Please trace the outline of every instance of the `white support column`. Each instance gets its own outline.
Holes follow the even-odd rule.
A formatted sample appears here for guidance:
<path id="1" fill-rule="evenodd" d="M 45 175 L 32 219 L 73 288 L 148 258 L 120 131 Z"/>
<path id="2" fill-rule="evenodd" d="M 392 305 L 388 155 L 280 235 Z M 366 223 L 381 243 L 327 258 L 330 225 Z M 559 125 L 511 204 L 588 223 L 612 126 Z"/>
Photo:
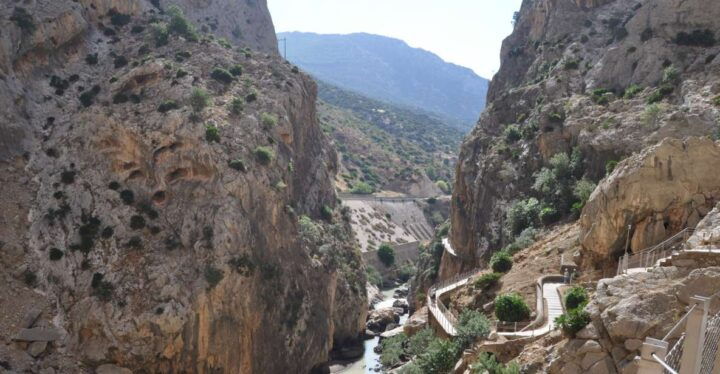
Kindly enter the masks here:
<path id="1" fill-rule="evenodd" d="M 707 317 L 710 299 L 706 297 L 696 296 L 690 299 L 697 305 L 688 316 L 686 324 L 686 332 L 683 349 L 683 354 L 681 360 L 680 373 L 687 374 L 700 374 L 702 356 L 704 345 L 707 322 Z"/>
<path id="2" fill-rule="evenodd" d="M 650 338 L 646 338 L 645 342 L 644 342 L 640 352 L 641 353 L 640 360 L 638 363 L 638 369 L 637 374 L 663 374 L 664 368 L 651 356 L 654 354 L 661 359 L 664 359 L 667 353 L 668 343 L 660 340 Z"/>

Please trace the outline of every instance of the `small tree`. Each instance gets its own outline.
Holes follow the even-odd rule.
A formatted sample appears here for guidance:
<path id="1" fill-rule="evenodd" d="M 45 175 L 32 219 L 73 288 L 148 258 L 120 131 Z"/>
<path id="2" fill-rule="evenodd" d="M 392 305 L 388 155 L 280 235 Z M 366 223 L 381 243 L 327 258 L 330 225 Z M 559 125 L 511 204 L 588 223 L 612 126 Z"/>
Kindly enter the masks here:
<path id="1" fill-rule="evenodd" d="M 482 353 L 475 362 L 471 365 L 470 369 L 472 374 L 521 374 L 520 369 L 517 363 L 512 362 L 505 365 L 497 361 L 495 357 L 488 353 Z"/>
<path id="2" fill-rule="evenodd" d="M 268 147 L 267 147 L 260 146 L 255 149 L 255 154 L 259 162 L 264 165 L 268 165 L 271 161 L 272 162 L 275 156 L 274 152 Z"/>
<path id="3" fill-rule="evenodd" d="M 459 344 L 462 348 L 466 348 L 479 339 L 487 337 L 490 331 L 490 323 L 486 317 L 481 313 L 475 310 L 466 309 L 460 315 L 457 328 L 457 335 Z"/>
<path id="4" fill-rule="evenodd" d="M 205 137 L 207 141 L 212 142 L 220 142 L 221 138 L 220 139 L 219 129 L 215 126 L 211 124 L 207 124 L 209 125 L 206 125 L 206 132 Z"/>
<path id="5" fill-rule="evenodd" d="M 232 82 L 233 82 L 234 78 L 232 74 L 225 69 L 221 68 L 215 68 L 211 73 L 211 78 L 223 83 L 228 84 Z"/>
<path id="6" fill-rule="evenodd" d="M 201 113 L 209 104 L 210 100 L 210 96 L 207 91 L 201 88 L 195 87 L 192 91 L 189 100 L 190 105 L 195 113 Z"/>
<path id="7" fill-rule="evenodd" d="M 438 338 L 432 341 L 428 346 L 426 351 L 417 357 L 416 362 L 417 366 L 421 369 L 423 373 L 445 373 L 451 370 L 455 364 L 458 356 L 461 351 L 457 343 L 451 340 L 441 339 Z"/>
<path id="8" fill-rule="evenodd" d="M 380 260 L 385 266 L 389 267 L 393 265 L 395 261 L 395 252 L 392 246 L 384 242 L 379 248 L 377 252 L 377 255 Z"/>
<path id="9" fill-rule="evenodd" d="M 583 307 L 588 301 L 588 296 L 585 288 L 579 286 L 575 286 L 566 294 L 564 299 L 566 308 L 569 310 L 573 310 L 579 307 Z"/>
<path id="10" fill-rule="evenodd" d="M 502 276 L 502 273 L 486 273 L 479 277 L 474 283 L 475 287 L 481 289 L 485 289 L 497 285 Z"/>
<path id="11" fill-rule="evenodd" d="M 505 273 L 509 271 L 512 267 L 513 261 L 512 256 L 508 253 L 504 251 L 499 251 L 494 254 L 491 258 L 490 263 L 489 263 L 494 272 L 499 273 Z"/>
<path id="12" fill-rule="evenodd" d="M 555 324 L 560 327 L 565 334 L 569 336 L 573 337 L 581 330 L 591 322 L 590 314 L 581 308 L 570 310 L 570 311 L 560 316 L 555 319 Z"/>
<path id="13" fill-rule="evenodd" d="M 495 300 L 495 315 L 500 321 L 509 322 L 518 322 L 526 320 L 530 317 L 530 309 L 520 295 L 513 293 L 498 296 Z"/>
<path id="14" fill-rule="evenodd" d="M 167 12 L 171 18 L 170 22 L 168 26 L 168 31 L 175 34 L 180 35 L 184 37 L 190 41 L 198 41 L 198 35 L 194 25 L 189 22 L 182 11 L 177 5 L 173 5 L 168 8 Z"/>

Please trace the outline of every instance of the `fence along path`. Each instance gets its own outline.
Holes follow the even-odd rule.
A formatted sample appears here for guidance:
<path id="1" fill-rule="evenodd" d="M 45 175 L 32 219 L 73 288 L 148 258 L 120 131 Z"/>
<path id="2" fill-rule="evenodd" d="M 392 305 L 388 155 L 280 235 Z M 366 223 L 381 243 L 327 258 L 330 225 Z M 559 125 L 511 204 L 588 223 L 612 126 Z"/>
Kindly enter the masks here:
<path id="1" fill-rule="evenodd" d="M 513 331 L 499 332 L 498 334 L 510 338 L 516 338 L 538 336 L 548 333 L 555 328 L 554 319 L 564 313 L 559 293 L 559 287 L 565 283 L 561 281 L 552 281 L 544 282 L 540 281 L 541 287 L 538 287 L 537 298 L 538 309 L 545 309 L 537 312 L 542 316 L 543 325 L 536 329 L 526 330 L 535 323 L 513 324 L 498 324 L 495 328 L 508 328 L 512 326 Z M 468 284 L 471 278 L 478 274 L 482 269 L 476 269 L 441 282 L 434 285 L 428 290 L 427 299 L 428 310 L 446 334 L 452 337 L 457 336 L 457 319 L 442 302 L 442 295 L 455 290 Z M 442 242 L 446 251 L 452 255 L 457 256 L 456 252 L 451 245 L 448 238 L 443 238 Z"/>

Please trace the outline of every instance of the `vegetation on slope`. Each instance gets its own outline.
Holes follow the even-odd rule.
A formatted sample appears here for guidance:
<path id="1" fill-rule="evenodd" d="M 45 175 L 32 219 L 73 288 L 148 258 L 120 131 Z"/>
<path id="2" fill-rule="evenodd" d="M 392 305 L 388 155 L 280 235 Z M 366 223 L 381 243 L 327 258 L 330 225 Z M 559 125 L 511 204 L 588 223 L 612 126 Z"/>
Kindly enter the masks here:
<path id="1" fill-rule="evenodd" d="M 423 179 L 425 175 L 444 192 L 449 192 L 448 186 L 453 179 L 455 154 L 462 137 L 461 132 L 430 116 L 419 114 L 383 103 L 319 82 L 320 95 L 323 100 L 318 106 L 318 115 L 322 128 L 334 141 L 344 167 L 340 176 L 346 186 L 346 190 L 361 193 L 369 193 L 383 189 L 397 190 L 408 184 Z"/>

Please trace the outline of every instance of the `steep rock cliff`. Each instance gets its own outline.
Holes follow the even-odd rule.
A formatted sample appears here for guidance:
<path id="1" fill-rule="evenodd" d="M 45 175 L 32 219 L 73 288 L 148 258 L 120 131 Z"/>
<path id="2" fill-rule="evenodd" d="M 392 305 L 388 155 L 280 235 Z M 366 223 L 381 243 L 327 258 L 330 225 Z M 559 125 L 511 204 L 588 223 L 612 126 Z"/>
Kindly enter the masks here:
<path id="1" fill-rule="evenodd" d="M 519 13 L 514 32 L 504 42 L 501 54 L 502 66 L 490 85 L 487 108 L 461 148 L 453 199 L 451 241 L 458 253 L 457 257 L 444 256 L 441 277 L 446 277 L 473 267 L 484 261 L 491 252 L 509 243 L 513 237 L 505 230 L 507 209 L 516 200 L 539 195 L 532 189 L 535 173 L 548 164 L 552 156 L 577 149 L 583 160 L 580 177 L 596 181 L 605 175 L 607 161 L 617 161 L 667 137 L 704 136 L 717 134 L 720 59 L 715 58 L 720 51 L 714 32 L 719 26 L 720 7 L 707 0 L 633 1 L 585 1 L 525 0 Z"/>
<path id="2" fill-rule="evenodd" d="M 236 39 L 244 43 L 235 47 L 201 32 L 196 38 L 162 11 L 173 2 L 87 0 L 26 2 L 0 5 L 0 105 L 0 160 L 2 191 L 0 198 L 0 260 L 5 287 L 0 293 L 0 332 L 3 367 L 19 371 L 90 372 L 104 363 L 151 372 L 305 373 L 327 359 L 330 349 L 356 339 L 365 326 L 365 274 L 346 219 L 337 211 L 332 182 L 338 163 L 315 118 L 316 84 L 272 52 L 274 36 L 264 1 L 176 1 L 192 21 L 200 15 L 215 20 L 222 35 L 236 23 L 255 30 Z M 193 94 L 194 89 L 204 89 L 208 97 Z M 169 28 L 151 26 L 151 22 L 170 24 Z M 266 55 L 245 47 L 271 51 Z"/>
<path id="3" fill-rule="evenodd" d="M 582 246 L 598 258 L 614 258 L 624 251 L 630 225 L 629 250 L 638 251 L 656 244 L 687 227 L 694 228 L 698 223 L 715 205 L 720 198 L 720 176 L 714 171 L 720 159 L 720 147 L 711 140 L 704 138 L 689 138 L 684 141 L 677 139 L 667 139 L 655 146 L 650 147 L 622 162 L 609 177 L 603 180 L 586 205 L 580 218 Z"/>

